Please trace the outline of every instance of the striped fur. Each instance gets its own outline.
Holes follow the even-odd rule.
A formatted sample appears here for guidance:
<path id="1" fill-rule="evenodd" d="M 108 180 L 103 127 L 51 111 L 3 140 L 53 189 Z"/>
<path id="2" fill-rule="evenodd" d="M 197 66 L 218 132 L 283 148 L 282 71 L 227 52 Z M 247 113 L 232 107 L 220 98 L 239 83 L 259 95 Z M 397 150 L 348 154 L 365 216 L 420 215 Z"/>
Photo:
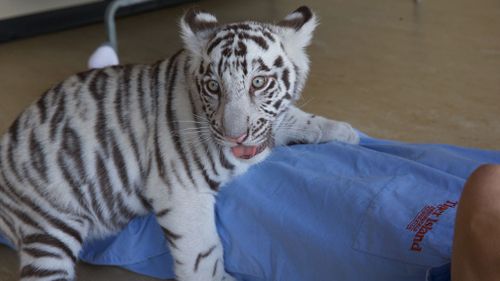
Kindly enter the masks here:
<path id="1" fill-rule="evenodd" d="M 47 91 L 39 100 L 20 115 L 0 141 L 0 231 L 20 250 L 20 280 L 75 280 L 74 266 L 83 242 L 87 239 L 102 237 L 119 231 L 135 216 L 154 211 L 164 231 L 175 261 L 177 280 L 232 280 L 224 271 L 222 249 L 215 227 L 213 207 L 217 191 L 232 178 L 266 157 L 272 146 L 296 142 L 321 142 L 335 140 L 357 143 L 357 135 L 348 124 L 314 116 L 298 109 L 292 105 L 300 96 L 308 71 L 308 60 L 303 48 L 308 45 L 316 23 L 314 15 L 308 8 L 302 6 L 277 25 L 248 22 L 220 25 L 212 15 L 191 10 L 180 20 L 185 48 L 168 59 L 149 65 L 118 66 L 91 70 L 74 75 Z"/>

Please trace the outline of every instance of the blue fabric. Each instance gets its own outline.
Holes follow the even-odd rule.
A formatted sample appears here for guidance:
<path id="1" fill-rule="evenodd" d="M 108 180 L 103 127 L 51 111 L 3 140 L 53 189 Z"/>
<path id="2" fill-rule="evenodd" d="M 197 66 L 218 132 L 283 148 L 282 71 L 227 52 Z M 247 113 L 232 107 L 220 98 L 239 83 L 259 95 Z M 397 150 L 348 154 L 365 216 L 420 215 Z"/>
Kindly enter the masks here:
<path id="1" fill-rule="evenodd" d="M 5 245 L 11 248 L 15 248 L 15 246 L 8 240 L 4 237 L 3 238 L 1 231 L 0 233 L 0 245 Z"/>
<path id="2" fill-rule="evenodd" d="M 173 259 L 166 247 L 166 242 L 162 231 L 153 214 L 145 217 L 133 219 L 126 228 L 115 237 L 111 237 L 101 240 L 90 241 L 86 243 L 80 255 L 80 259 L 88 263 L 99 265 L 110 265 L 121 266 L 135 272 L 141 273 L 159 278 L 174 278 L 173 266 Z"/>
<path id="3" fill-rule="evenodd" d="M 443 265 L 438 267 L 431 268 L 429 271 L 427 278 L 428 281 L 450 281 L 451 279 L 451 263 L 447 263 Z"/>
<path id="4" fill-rule="evenodd" d="M 450 253 L 456 207 L 465 180 L 475 168 L 484 163 L 500 163 L 500 152 L 430 144 L 409 144 L 363 137 L 361 145 L 357 146 L 334 142 L 320 145 L 301 145 L 277 148 L 266 161 L 253 167 L 244 175 L 235 180 L 220 192 L 217 202 L 218 230 L 224 245 L 227 270 L 236 275 L 239 280 L 249 281 L 278 280 L 294 281 L 313 280 L 317 281 L 328 280 L 360 281 L 373 280 L 449 280 Z M 166 247 L 162 232 L 153 215 L 133 220 L 118 236 L 86 244 L 80 256 L 82 260 L 94 264 L 117 265 L 136 272 L 160 278 L 173 278 L 172 259 Z"/>

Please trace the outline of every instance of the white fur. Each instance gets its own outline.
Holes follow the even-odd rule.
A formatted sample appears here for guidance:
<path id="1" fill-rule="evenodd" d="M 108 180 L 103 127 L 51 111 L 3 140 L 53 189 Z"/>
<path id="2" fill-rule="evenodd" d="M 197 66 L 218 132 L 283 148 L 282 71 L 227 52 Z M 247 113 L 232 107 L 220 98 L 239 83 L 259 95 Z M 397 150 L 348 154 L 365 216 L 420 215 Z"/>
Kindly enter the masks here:
<path id="1" fill-rule="evenodd" d="M 197 13 L 196 19 L 197 21 L 206 22 L 217 22 L 217 21 L 216 17 L 208 13 L 199 13 L 198 15 Z"/>
<path id="2" fill-rule="evenodd" d="M 297 30 L 294 28 L 289 27 L 275 26 L 275 32 L 280 36 L 286 51 L 301 71 L 299 81 L 305 81 L 309 71 L 309 66 L 310 62 L 307 54 L 305 48 L 310 45 L 314 31 L 318 23 L 317 17 L 314 13 L 311 19 L 304 24 Z M 288 15 L 284 20 L 290 20 L 302 17 L 301 13 L 296 12 Z M 304 88 L 304 83 L 300 83 L 300 90 Z"/>
<path id="3" fill-rule="evenodd" d="M 41 225 L 25 223 L 14 215 L 9 216 L 15 221 L 15 233 L 10 232 L 6 223 L 0 223 L 0 229 L 18 246 L 23 246 L 23 236 L 46 233 L 63 242 L 70 251 L 47 244 L 34 246 L 58 254 L 62 258 L 33 258 L 21 247 L 21 266 L 33 265 L 43 269 L 66 270 L 68 280 L 75 276 L 71 254 L 76 256 L 82 247 L 76 238 L 46 217 L 57 218 L 86 239 L 99 238 L 116 232 L 131 219 L 124 214 L 145 215 L 150 205 L 157 215 L 159 224 L 172 233 L 170 248 L 175 260 L 175 273 L 178 281 L 210 281 L 233 280 L 224 270 L 223 249 L 215 227 L 214 206 L 216 191 L 211 183 L 216 182 L 222 186 L 268 156 L 270 147 L 248 160 L 240 159 L 231 153 L 231 144 L 217 139 L 210 121 L 218 123 L 225 136 L 250 132 L 243 145 L 256 146 L 273 142 L 277 145 L 284 145 L 290 142 L 308 142 L 315 143 L 336 140 L 352 143 L 358 143 L 357 134 L 349 124 L 313 116 L 294 107 L 294 100 L 299 98 L 309 67 L 305 48 L 310 42 L 316 22 L 314 17 L 298 29 L 248 22 L 242 23 L 254 27 L 244 31 L 249 37 L 245 42 L 248 67 L 246 75 L 238 65 L 238 56 L 226 57 L 228 67 L 219 75 L 209 74 L 221 84 L 222 91 L 218 97 L 209 100 L 195 87 L 199 77 L 200 64 L 203 60 L 205 69 L 223 58 L 222 47 L 216 47 L 211 54 L 206 54 L 208 41 L 217 30 L 214 25 L 195 25 L 208 29 L 194 31 L 185 21 L 181 20 L 181 32 L 187 52 L 181 52 L 175 59 L 165 60 L 153 66 L 138 65 L 128 68 L 115 67 L 91 71 L 67 79 L 60 86 L 49 91 L 40 104 L 34 104 L 20 116 L 17 129 L 0 139 L 0 165 L 5 174 L 0 174 L 0 192 L 10 194 L 4 187 L 9 183 L 18 195 L 2 197 L 0 203 L 10 207 L 3 212 L 10 214 L 21 212 Z M 269 98 L 273 103 L 264 103 L 264 93 L 254 92 L 250 98 L 250 82 L 254 76 L 267 72 L 259 67 L 261 62 L 272 67 L 278 57 L 282 57 L 282 67 L 274 70 L 275 95 Z M 32 137 L 39 142 L 47 165 L 47 180 L 43 179 L 33 163 Z M 118 60 L 107 60 L 117 54 L 102 46 L 92 59 L 91 68 L 113 64 Z M 193 19 L 215 24 L 215 16 L 200 12 Z M 266 49 L 255 37 L 265 38 L 265 32 L 273 33 Z M 30 204 L 20 205 L 27 197 L 46 213 L 40 214 Z M 63 131 L 69 128 L 77 135 L 77 139 L 65 144 L 71 138 Z M 118 198 L 123 198 L 127 212 L 114 205 Z M 125 114 L 130 126 L 121 127 L 121 114 Z M 131 91 L 122 91 L 125 74 Z M 105 121 L 105 133 L 99 132 L 99 121 Z M 133 189 L 126 191 L 125 178 Z M 116 140 L 112 143 L 104 143 L 110 136 Z M 166 75 L 168 68 L 177 75 Z M 255 124 L 264 119 L 265 127 Z M 23 176 L 16 176 L 15 171 L 23 171 Z M 135 91 L 141 81 L 142 91 Z M 123 161 L 116 161 L 116 155 L 123 157 Z M 296 18 L 298 14 L 291 14 L 288 19 Z M 99 183 L 105 175 L 105 185 Z M 126 110 L 118 110 L 126 103 Z M 41 120 L 44 111 L 46 121 Z M 134 154 L 134 142 L 138 145 Z M 22 281 L 34 279 L 29 276 Z"/>
<path id="4" fill-rule="evenodd" d="M 181 36 L 184 43 L 185 48 L 190 51 L 196 56 L 202 56 L 202 51 L 206 46 L 207 41 L 208 43 L 209 35 L 214 31 L 210 29 L 209 30 L 197 31 L 198 32 L 193 31 L 183 18 L 180 22 Z M 216 17 L 208 13 L 198 13 L 194 19 L 201 22 L 218 23 Z"/>

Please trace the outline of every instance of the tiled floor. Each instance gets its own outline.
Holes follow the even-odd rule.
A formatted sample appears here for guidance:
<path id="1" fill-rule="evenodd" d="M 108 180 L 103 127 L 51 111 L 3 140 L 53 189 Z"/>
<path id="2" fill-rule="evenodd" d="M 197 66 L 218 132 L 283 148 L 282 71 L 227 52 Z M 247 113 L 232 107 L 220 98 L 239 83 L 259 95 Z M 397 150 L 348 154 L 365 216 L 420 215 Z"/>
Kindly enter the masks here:
<path id="1" fill-rule="evenodd" d="M 420 1 L 404 0 L 365 1 L 361 0 L 312 0 L 305 3 L 317 11 L 321 19 L 313 44 L 309 49 L 312 61 L 312 72 L 301 103 L 306 110 L 351 122 L 354 126 L 373 136 L 413 142 L 436 142 L 492 149 L 500 149 L 500 2 L 496 0 L 469 1 L 465 0 Z M 105 39 L 103 25 L 91 26 L 0 45 L 0 131 L 4 131 L 20 111 L 48 87 L 74 72 L 84 69 L 89 54 Z M 124 63 L 151 62 L 169 55 L 182 46 L 178 37 L 177 21 L 189 4 L 119 20 L 118 24 L 120 55 Z M 222 22 L 250 19 L 275 21 L 304 2 L 283 0 L 232 1 L 208 0 L 197 2 L 199 6 L 216 14 Z M 79 280 L 150 280 L 118 269 L 86 266 L 78 267 Z M 15 280 L 16 262 L 14 252 L 0 247 L 0 281 Z"/>

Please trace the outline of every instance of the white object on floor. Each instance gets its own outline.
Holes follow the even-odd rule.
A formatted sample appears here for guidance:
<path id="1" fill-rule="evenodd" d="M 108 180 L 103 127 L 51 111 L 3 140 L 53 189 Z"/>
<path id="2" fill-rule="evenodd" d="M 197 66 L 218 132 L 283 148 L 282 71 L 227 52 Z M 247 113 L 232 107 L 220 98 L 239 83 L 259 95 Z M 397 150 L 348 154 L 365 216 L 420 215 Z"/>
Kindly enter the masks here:
<path id="1" fill-rule="evenodd" d="M 88 67 L 89 69 L 96 68 L 103 68 L 108 66 L 117 65 L 119 64 L 119 61 L 118 56 L 114 49 L 110 46 L 105 44 L 98 47 L 90 57 L 88 61 Z"/>

